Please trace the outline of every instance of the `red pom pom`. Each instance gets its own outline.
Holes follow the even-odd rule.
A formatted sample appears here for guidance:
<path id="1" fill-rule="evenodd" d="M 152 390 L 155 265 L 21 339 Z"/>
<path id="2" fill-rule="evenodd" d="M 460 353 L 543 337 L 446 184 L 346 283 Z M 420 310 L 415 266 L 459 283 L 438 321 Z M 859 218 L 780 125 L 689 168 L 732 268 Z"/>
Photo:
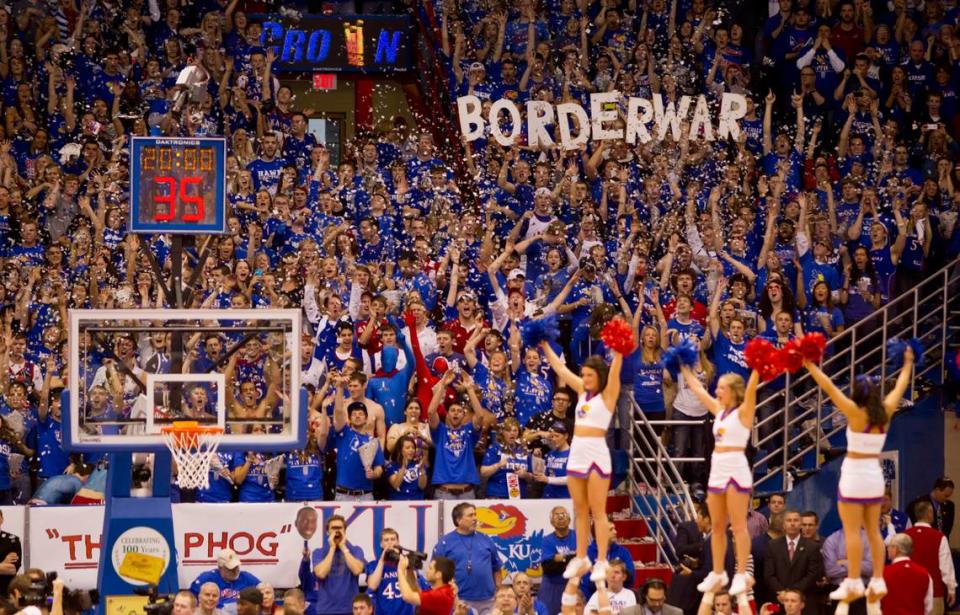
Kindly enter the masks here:
<path id="1" fill-rule="evenodd" d="M 607 323 L 603 328 L 600 336 L 605 345 L 612 350 L 624 356 L 631 354 L 636 349 L 636 343 L 631 326 L 623 320 L 619 318 L 614 318 Z"/>
<path id="2" fill-rule="evenodd" d="M 763 381 L 768 381 L 772 380 L 781 374 L 784 370 L 783 359 L 780 351 L 773 346 L 768 340 L 761 338 L 754 338 L 747 343 L 744 352 L 745 360 L 750 368 L 757 371 Z"/>
<path id="3" fill-rule="evenodd" d="M 800 341 L 797 337 L 788 341 L 780 351 L 781 361 L 784 369 L 792 374 L 796 372 L 802 368 L 804 359 L 801 349 Z"/>
<path id="4" fill-rule="evenodd" d="M 816 363 L 820 361 L 824 353 L 827 341 L 824 335 L 820 333 L 809 333 L 798 339 L 798 346 L 799 350 L 802 355 L 804 360 Z"/>

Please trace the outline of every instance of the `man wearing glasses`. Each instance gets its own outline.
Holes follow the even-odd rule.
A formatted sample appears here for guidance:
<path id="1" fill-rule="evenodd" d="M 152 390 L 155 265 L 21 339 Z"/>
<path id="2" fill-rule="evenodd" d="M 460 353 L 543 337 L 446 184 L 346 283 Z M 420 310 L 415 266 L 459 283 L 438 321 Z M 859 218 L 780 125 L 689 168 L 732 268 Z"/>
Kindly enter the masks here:
<path id="1" fill-rule="evenodd" d="M 567 582 L 562 576 L 568 562 L 575 552 L 576 542 L 575 532 L 570 529 L 571 518 L 569 513 L 563 506 L 557 506 L 552 509 L 550 521 L 555 531 L 543 537 L 541 566 L 543 573 L 538 598 L 546 607 L 547 613 L 559 613 L 561 609 L 561 598 Z"/>

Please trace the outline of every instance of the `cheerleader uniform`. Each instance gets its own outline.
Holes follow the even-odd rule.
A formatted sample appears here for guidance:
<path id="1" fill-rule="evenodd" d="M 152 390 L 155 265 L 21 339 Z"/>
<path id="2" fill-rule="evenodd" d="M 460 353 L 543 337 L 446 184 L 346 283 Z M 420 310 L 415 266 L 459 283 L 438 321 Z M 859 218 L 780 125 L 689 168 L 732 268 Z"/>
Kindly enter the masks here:
<path id="1" fill-rule="evenodd" d="M 731 484 L 739 492 L 750 493 L 753 485 L 753 476 L 748 462 L 743 450 L 724 452 L 714 452 L 711 457 L 711 466 L 708 482 L 708 490 L 713 493 L 724 493 Z M 740 422 L 738 408 L 723 411 L 714 421 L 713 432 L 716 447 L 728 447 L 745 449 L 750 438 L 750 430 Z"/>
<path id="2" fill-rule="evenodd" d="M 609 479 L 612 474 L 612 466 L 610 453 L 605 437 L 591 437 L 579 436 L 575 434 L 571 442 L 570 451 L 567 467 L 567 475 L 576 478 L 587 478 L 591 472 L 596 472 L 603 478 Z M 601 393 L 589 394 L 585 392 L 579 395 L 579 399 L 575 410 L 575 427 L 580 426 L 595 427 L 606 431 L 609 427 L 613 414 L 606 406 Z"/>
<path id="3" fill-rule="evenodd" d="M 871 455 L 867 458 L 851 458 L 848 454 L 842 463 L 838 489 L 839 501 L 866 505 L 880 503 L 883 499 L 885 488 L 885 481 L 878 457 L 885 444 L 886 432 L 855 432 L 848 426 L 846 430 L 847 451 L 864 455 Z"/>

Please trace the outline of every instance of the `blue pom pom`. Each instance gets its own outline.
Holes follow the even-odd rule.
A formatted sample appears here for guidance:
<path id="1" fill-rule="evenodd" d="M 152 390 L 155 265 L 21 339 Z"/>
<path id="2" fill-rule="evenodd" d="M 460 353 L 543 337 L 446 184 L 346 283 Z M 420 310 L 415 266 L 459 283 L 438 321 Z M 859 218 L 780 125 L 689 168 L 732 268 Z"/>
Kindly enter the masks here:
<path id="1" fill-rule="evenodd" d="M 528 321 L 521 326 L 521 339 L 524 347 L 536 347 L 543 341 L 555 342 L 559 338 L 560 334 L 556 315 L 552 314 L 542 318 Z"/>
<path id="2" fill-rule="evenodd" d="M 695 365 L 698 357 L 698 351 L 694 343 L 690 339 L 685 339 L 677 345 L 670 347 L 664 351 L 661 359 L 664 366 L 675 380 L 679 377 L 681 367 Z"/>
<path id="3" fill-rule="evenodd" d="M 902 340 L 899 338 L 890 338 L 887 343 L 887 358 L 893 369 L 899 369 L 903 364 L 903 357 L 908 347 L 913 351 L 915 358 L 915 367 L 921 367 L 923 363 L 923 358 L 925 349 L 919 339 L 913 338 L 906 340 Z"/>

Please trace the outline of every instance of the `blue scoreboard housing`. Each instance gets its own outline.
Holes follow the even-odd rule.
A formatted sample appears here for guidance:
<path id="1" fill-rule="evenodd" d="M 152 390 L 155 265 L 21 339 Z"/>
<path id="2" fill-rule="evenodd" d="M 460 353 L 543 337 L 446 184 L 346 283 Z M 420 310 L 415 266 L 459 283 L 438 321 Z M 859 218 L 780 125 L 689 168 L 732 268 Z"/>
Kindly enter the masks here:
<path id="1" fill-rule="evenodd" d="M 130 146 L 130 231 L 136 233 L 218 234 L 226 232 L 226 141 L 220 138 L 133 137 Z"/>

